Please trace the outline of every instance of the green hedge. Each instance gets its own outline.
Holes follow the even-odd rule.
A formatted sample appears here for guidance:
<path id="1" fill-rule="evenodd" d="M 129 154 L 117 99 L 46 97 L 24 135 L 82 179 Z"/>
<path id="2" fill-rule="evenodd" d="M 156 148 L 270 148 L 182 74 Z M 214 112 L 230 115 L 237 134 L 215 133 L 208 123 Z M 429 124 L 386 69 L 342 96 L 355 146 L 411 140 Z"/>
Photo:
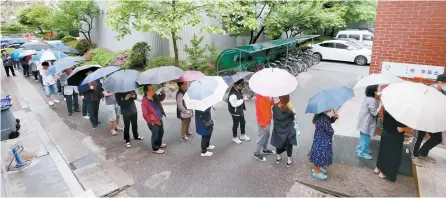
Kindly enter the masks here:
<path id="1" fill-rule="evenodd" d="M 66 44 L 72 41 L 76 41 L 77 39 L 75 37 L 68 35 L 66 36 L 65 36 L 61 39 L 62 43 Z"/>

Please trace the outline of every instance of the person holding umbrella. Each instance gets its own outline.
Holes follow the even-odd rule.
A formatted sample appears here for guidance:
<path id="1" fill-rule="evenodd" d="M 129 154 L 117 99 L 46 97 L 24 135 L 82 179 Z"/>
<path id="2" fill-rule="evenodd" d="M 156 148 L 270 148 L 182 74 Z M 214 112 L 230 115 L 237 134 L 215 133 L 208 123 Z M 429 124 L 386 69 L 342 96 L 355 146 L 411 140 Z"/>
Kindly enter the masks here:
<path id="1" fill-rule="evenodd" d="M 79 109 L 79 105 L 78 98 L 79 92 L 77 86 L 69 86 L 67 82 L 67 79 L 73 70 L 72 68 L 68 68 L 64 70 L 60 76 L 60 79 L 59 79 L 63 88 L 63 94 L 65 98 L 67 104 L 68 114 L 70 117 L 73 113 L 73 105 L 74 107 L 74 111 L 76 112 L 80 112 Z"/>
<path id="2" fill-rule="evenodd" d="M 31 58 L 31 56 L 29 55 L 27 56 L 26 56 L 21 59 L 20 59 L 23 70 L 23 72 L 25 77 L 29 77 L 30 76 L 29 61 Z"/>
<path id="3" fill-rule="evenodd" d="M 1 53 L 1 57 L 3 62 L 3 66 L 4 66 L 7 76 L 8 77 L 10 77 L 10 70 L 12 74 L 14 77 L 15 75 L 15 73 L 13 67 L 13 61 L 9 55 L 7 54 L 6 50 L 2 50 Z"/>
<path id="4" fill-rule="evenodd" d="M 103 97 L 102 90 L 102 85 L 100 81 L 101 80 L 97 80 L 90 83 L 89 82 L 89 87 L 88 91 L 84 92 L 83 95 L 87 101 L 88 102 L 87 109 L 88 107 L 88 112 L 91 124 L 92 124 L 93 130 L 97 130 L 98 125 L 102 123 L 98 121 L 98 115 L 99 111 L 100 101 Z M 86 76 L 90 75 L 93 71 L 89 71 L 85 73 Z"/>
<path id="5" fill-rule="evenodd" d="M 137 121 L 138 119 L 136 106 L 134 101 L 137 99 L 137 95 L 135 91 L 128 91 L 130 92 L 120 93 L 116 93 L 115 97 L 116 99 L 117 104 L 121 107 L 121 112 L 123 116 L 124 126 L 124 133 L 125 145 L 128 149 L 129 148 L 131 147 L 130 138 L 129 134 L 130 124 L 132 125 L 132 129 L 133 137 L 137 140 L 143 140 L 144 138 L 138 134 L 138 128 Z"/>
<path id="6" fill-rule="evenodd" d="M 166 115 L 162 106 L 161 102 L 165 99 L 166 94 L 162 90 L 161 94 L 157 95 L 152 85 L 144 85 L 143 89 L 144 91 L 144 97 L 141 104 L 143 116 L 148 126 L 152 133 L 151 141 L 153 153 L 159 154 L 163 154 L 165 151 L 161 148 L 165 148 L 167 145 L 162 143 L 164 132 L 164 128 L 163 124 L 162 117 Z"/>
<path id="7" fill-rule="evenodd" d="M 48 103 L 51 107 L 52 106 L 56 103 L 60 103 L 60 101 L 56 99 L 56 95 L 58 92 L 56 82 L 56 77 L 49 69 L 49 63 L 45 61 L 45 62 L 42 63 L 42 68 L 40 72 L 40 74 L 44 88 L 45 95 L 48 97 Z"/>
<path id="8" fill-rule="evenodd" d="M 176 113 L 177 111 L 177 118 L 181 120 L 181 132 L 182 140 L 185 141 L 189 141 L 189 139 L 188 135 L 192 135 L 189 131 L 190 124 L 191 120 L 191 117 L 193 117 L 193 111 L 189 109 L 186 108 L 186 105 L 183 98 L 185 93 L 186 93 L 188 87 L 188 83 L 186 82 L 177 82 L 179 89 L 177 92 L 176 96 L 177 108 Z"/>
<path id="9" fill-rule="evenodd" d="M 229 94 L 228 105 L 228 109 L 232 117 L 233 123 L 232 129 L 233 137 L 232 139 L 235 143 L 240 144 L 242 143 L 241 140 L 250 141 L 250 139 L 245 133 L 245 126 L 246 122 L 244 116 L 244 112 L 246 109 L 244 101 L 245 99 L 242 94 L 241 91 L 244 85 L 244 80 L 242 79 L 235 82 L 233 88 L 230 90 Z M 237 137 L 237 131 L 240 124 L 240 127 L 241 133 L 240 137 L 241 138 Z"/>
<path id="10" fill-rule="evenodd" d="M 205 110 L 206 111 L 195 110 L 195 118 L 196 130 L 198 134 L 202 136 L 201 143 L 201 156 L 206 157 L 212 156 L 214 154 L 208 150 L 212 150 L 216 147 L 214 145 L 210 145 L 210 140 L 212 135 L 213 129 L 214 124 L 211 115 L 211 107 L 210 107 Z"/>
<path id="11" fill-rule="evenodd" d="M 120 117 L 121 111 L 120 107 L 117 103 L 117 101 L 114 93 L 110 91 L 105 90 L 104 89 L 103 94 L 105 97 L 106 106 L 109 118 L 110 123 L 109 126 L 109 130 L 112 136 L 113 134 L 113 136 L 117 135 L 117 130 L 120 130 L 119 126 L 120 122 Z"/>

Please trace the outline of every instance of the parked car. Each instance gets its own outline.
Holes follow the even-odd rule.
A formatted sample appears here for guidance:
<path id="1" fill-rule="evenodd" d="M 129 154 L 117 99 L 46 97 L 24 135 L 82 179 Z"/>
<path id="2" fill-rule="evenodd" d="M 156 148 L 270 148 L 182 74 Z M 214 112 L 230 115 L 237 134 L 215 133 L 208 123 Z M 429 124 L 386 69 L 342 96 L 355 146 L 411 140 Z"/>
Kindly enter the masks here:
<path id="1" fill-rule="evenodd" d="M 347 30 L 339 31 L 336 37 L 337 38 L 350 38 L 355 39 L 371 47 L 373 44 L 373 33 L 367 30 L 361 30 L 356 29 L 352 30 Z"/>
<path id="2" fill-rule="evenodd" d="M 316 56 L 321 60 L 325 59 L 326 60 L 333 60 L 340 61 L 353 62 L 357 64 L 357 65 L 361 65 L 370 64 L 372 51 L 371 49 L 359 46 L 352 42 L 344 40 L 329 40 L 321 43 L 312 45 L 312 49 L 315 56 Z"/>
<path id="3" fill-rule="evenodd" d="M 367 48 L 372 49 L 372 46 L 366 45 L 366 44 L 355 39 L 349 38 L 337 38 L 337 40 L 345 40 L 353 43 L 361 47 L 363 47 Z"/>

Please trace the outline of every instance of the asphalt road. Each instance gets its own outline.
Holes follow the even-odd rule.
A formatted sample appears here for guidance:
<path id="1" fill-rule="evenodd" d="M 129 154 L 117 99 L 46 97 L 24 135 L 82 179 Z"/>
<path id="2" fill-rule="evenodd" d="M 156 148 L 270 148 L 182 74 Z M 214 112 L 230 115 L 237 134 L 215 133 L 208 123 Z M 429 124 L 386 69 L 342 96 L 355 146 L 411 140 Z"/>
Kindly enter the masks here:
<path id="1" fill-rule="evenodd" d="M 98 155 L 104 157 L 122 168 L 130 175 L 134 177 L 135 183 L 133 187 L 136 191 L 132 196 L 192 196 L 196 197 L 215 196 L 286 196 L 295 182 L 294 179 L 296 167 L 287 168 L 284 163 L 276 164 L 273 156 L 267 156 L 267 162 L 260 162 L 252 157 L 256 139 L 257 128 L 253 100 L 247 103 L 246 119 L 247 123 L 246 130 L 252 141 L 237 145 L 231 141 L 232 135 L 232 120 L 227 110 L 227 104 L 220 104 L 212 114 L 216 126 L 210 143 L 216 146 L 213 157 L 200 157 L 200 136 L 195 134 L 189 142 L 181 142 L 179 129 L 180 121 L 176 118 L 175 103 L 171 99 L 163 104 L 169 116 L 164 120 L 165 126 L 164 143 L 168 144 L 165 155 L 156 155 L 151 152 L 150 138 L 151 134 L 140 113 L 138 123 L 139 134 L 146 138 L 141 141 L 132 141 L 132 148 L 125 148 L 122 132 L 115 136 L 111 136 L 108 131 L 108 121 L 104 106 L 101 104 L 99 120 L 103 123 L 96 132 L 91 129 L 90 122 L 83 119 L 80 112 L 69 117 L 64 103 L 57 104 L 53 108 L 64 120 L 68 125 L 86 135 L 82 143 Z M 322 89 L 336 86 L 345 85 L 355 80 L 358 76 L 367 74 L 369 68 L 346 63 L 332 62 L 322 62 L 305 73 L 298 75 L 300 85 L 291 95 L 291 100 L 296 110 L 302 133 L 301 142 L 301 150 L 294 158 L 298 161 L 295 166 L 299 166 L 299 160 L 307 160 L 306 154 L 311 143 L 314 129 L 311 123 L 312 115 L 304 114 L 308 99 Z M 40 85 L 33 82 L 36 89 L 41 89 Z M 136 106 L 140 108 L 140 102 Z"/>

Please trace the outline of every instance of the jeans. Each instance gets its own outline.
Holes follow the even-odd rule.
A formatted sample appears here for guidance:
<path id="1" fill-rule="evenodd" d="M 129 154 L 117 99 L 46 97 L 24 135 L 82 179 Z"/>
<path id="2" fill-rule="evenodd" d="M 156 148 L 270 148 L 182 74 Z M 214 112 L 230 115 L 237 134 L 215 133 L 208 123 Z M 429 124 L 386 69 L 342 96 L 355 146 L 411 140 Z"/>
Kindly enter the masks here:
<path id="1" fill-rule="evenodd" d="M 24 76 L 29 76 L 30 74 L 29 69 L 29 65 L 22 65 Z"/>
<path id="2" fill-rule="evenodd" d="M 238 116 L 231 115 L 233 120 L 233 125 L 232 130 L 234 139 L 236 136 L 237 138 L 237 131 L 239 124 L 240 126 L 241 134 L 244 135 L 245 133 L 245 126 L 246 122 L 243 114 Z"/>
<path id="3" fill-rule="evenodd" d="M 79 110 L 78 95 L 79 94 L 74 92 L 72 95 L 65 95 L 67 105 L 68 113 L 73 113 L 73 107 L 74 105 L 74 110 Z"/>
<path id="4" fill-rule="evenodd" d="M 58 91 L 56 85 L 57 84 L 52 84 L 54 85 L 44 85 L 44 92 L 47 97 L 50 97 L 52 95 L 56 95 Z"/>
<path id="5" fill-rule="evenodd" d="M 82 114 L 83 116 L 87 116 L 88 114 L 88 101 L 87 103 L 86 99 L 82 99 Z"/>
<path id="6" fill-rule="evenodd" d="M 99 100 L 97 101 L 89 101 L 88 106 L 88 112 L 90 117 L 90 121 L 93 127 L 96 128 L 98 125 L 98 114 L 100 102 Z"/>
<path id="7" fill-rule="evenodd" d="M 133 114 L 135 115 L 125 116 L 123 116 L 124 126 L 124 138 L 126 143 L 130 142 L 130 134 L 129 136 L 130 125 L 132 125 L 132 131 L 134 139 L 139 137 L 138 131 L 137 120 L 137 113 Z"/>
<path id="8" fill-rule="evenodd" d="M 283 147 L 285 148 L 276 148 L 276 153 L 280 155 L 281 154 L 285 151 L 287 152 L 287 157 L 291 157 L 292 155 L 293 145 L 288 143 Z"/>
<path id="9" fill-rule="evenodd" d="M 363 155 L 367 154 L 368 156 L 368 151 L 370 143 L 370 140 L 371 136 L 367 134 L 365 134 L 361 132 L 360 133 L 360 139 L 358 147 L 358 153 L 361 155 Z"/>
<path id="10" fill-rule="evenodd" d="M 413 153 L 413 155 L 414 157 L 425 156 L 423 157 L 428 156 L 430 150 L 442 142 L 442 133 L 429 133 L 430 137 L 423 145 L 420 150 L 420 148 L 421 144 L 426 134 L 426 132 L 422 131 L 417 131 L 416 142 L 414 146 Z"/>
<path id="11" fill-rule="evenodd" d="M 14 70 L 12 66 L 6 66 L 4 67 L 8 78 L 9 76 L 10 78 L 10 71 L 14 77 L 15 75 L 15 74 Z"/>
<path id="12" fill-rule="evenodd" d="M 206 153 L 207 151 L 208 146 L 209 148 L 210 142 L 210 141 L 212 133 L 206 136 L 202 136 L 201 143 L 201 153 Z"/>
<path id="13" fill-rule="evenodd" d="M 255 152 L 255 154 L 260 154 L 261 149 L 265 150 L 264 151 L 268 150 L 267 145 L 268 145 L 268 141 L 270 136 L 270 124 L 265 128 L 261 127 L 263 126 L 258 125 L 258 134 L 256 147 Z"/>
<path id="14" fill-rule="evenodd" d="M 159 150 L 161 145 L 162 145 L 162 141 L 164 133 L 163 123 L 161 120 L 161 125 L 152 124 L 154 125 L 148 124 L 149 129 L 151 130 L 152 134 L 151 138 L 152 150 L 155 151 Z"/>

